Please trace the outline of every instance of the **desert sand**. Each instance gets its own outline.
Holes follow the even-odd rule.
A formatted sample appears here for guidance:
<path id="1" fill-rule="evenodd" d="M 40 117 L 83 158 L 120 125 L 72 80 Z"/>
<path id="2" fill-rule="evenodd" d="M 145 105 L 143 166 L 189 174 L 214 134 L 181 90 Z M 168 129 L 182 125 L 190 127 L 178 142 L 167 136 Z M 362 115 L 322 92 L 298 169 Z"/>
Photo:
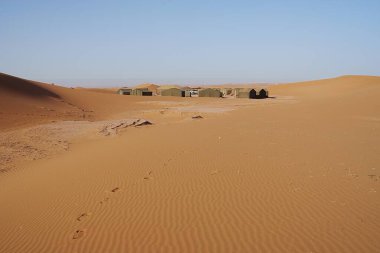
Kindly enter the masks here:
<path id="1" fill-rule="evenodd" d="M 254 252 L 380 252 L 380 77 L 362 76 L 347 76 L 315 81 L 269 86 L 271 98 L 259 100 L 239 99 L 152 97 L 122 96 L 98 89 L 73 89 L 26 80 L 0 73 L 0 252 Z"/>

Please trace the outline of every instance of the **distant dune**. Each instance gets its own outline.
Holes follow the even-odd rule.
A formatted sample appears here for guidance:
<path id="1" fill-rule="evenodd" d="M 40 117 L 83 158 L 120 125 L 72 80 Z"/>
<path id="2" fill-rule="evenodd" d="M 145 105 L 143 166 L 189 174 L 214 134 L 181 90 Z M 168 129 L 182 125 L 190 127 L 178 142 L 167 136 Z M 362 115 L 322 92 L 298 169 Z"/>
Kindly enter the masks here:
<path id="1" fill-rule="evenodd" d="M 343 76 L 334 78 L 318 80 L 301 82 L 291 83 L 273 86 L 274 91 L 281 91 L 290 92 L 302 95 L 306 95 L 308 94 L 321 97 L 338 96 L 344 94 L 351 93 L 364 94 L 360 92 L 365 90 L 374 88 L 377 89 L 380 82 L 380 77 L 376 76 L 366 76 L 352 75 Z"/>
<path id="2" fill-rule="evenodd" d="M 212 85 L 204 85 L 204 87 L 215 88 L 244 88 L 261 87 L 266 87 L 270 85 L 274 85 L 271 83 L 226 83 L 228 84 Z"/>
<path id="3" fill-rule="evenodd" d="M 81 90 L 81 89 L 86 91 L 90 91 L 102 93 L 115 94 L 119 88 L 89 88 L 78 87 L 74 88 L 77 89 Z"/>

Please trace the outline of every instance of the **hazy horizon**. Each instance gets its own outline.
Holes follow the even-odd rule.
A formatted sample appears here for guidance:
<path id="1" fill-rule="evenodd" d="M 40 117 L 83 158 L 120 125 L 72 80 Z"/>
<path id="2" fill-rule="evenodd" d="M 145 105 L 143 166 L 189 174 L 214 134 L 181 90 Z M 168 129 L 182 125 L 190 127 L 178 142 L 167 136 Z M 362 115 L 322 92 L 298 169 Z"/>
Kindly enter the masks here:
<path id="1" fill-rule="evenodd" d="M 150 78 L 142 79 L 115 78 L 107 79 L 69 79 L 65 78 L 57 79 L 47 79 L 33 80 L 35 81 L 39 81 L 47 83 L 52 83 L 68 87 L 121 87 L 123 86 L 128 87 L 128 86 L 132 87 L 140 84 L 151 83 L 158 85 L 180 85 L 184 86 L 221 85 L 231 84 L 236 85 L 252 84 L 263 85 L 274 85 L 287 83 L 309 81 L 326 79 L 340 77 L 342 76 L 332 76 L 330 77 L 325 77 L 317 79 L 304 79 L 285 81 L 280 82 L 270 81 L 241 80 L 237 79 L 228 80 L 224 79 L 195 79 L 177 79 L 179 80 L 171 79 L 148 79 Z M 355 76 L 354 74 L 349 76 Z"/>
<path id="2" fill-rule="evenodd" d="M 380 17 L 378 13 L 380 2 L 369 0 L 363 1 L 351 0 L 342 2 L 322 1 L 246 1 L 201 1 L 181 2 L 170 0 L 146 1 L 72 1 L 56 2 L 39 0 L 29 1 L 3 1 L 0 10 L 0 72 L 35 80 L 77 86 L 95 86 L 134 85 L 142 82 L 192 84 L 241 83 L 278 83 L 320 79 L 346 75 L 380 75 Z"/>
<path id="3" fill-rule="evenodd" d="M 207 79 L 209 80 L 201 79 L 150 79 L 149 78 L 143 79 L 114 78 L 108 79 L 77 79 L 59 78 L 57 79 L 48 79 L 34 80 L 48 83 L 52 83 L 64 86 L 83 87 L 113 87 L 130 86 L 132 87 L 141 84 L 147 83 L 151 83 L 159 85 L 181 85 L 185 86 L 189 85 L 193 86 L 200 85 L 210 85 L 233 84 L 270 84 L 287 83 L 285 82 L 264 82 L 248 80 L 243 80 L 235 79 L 231 80 L 219 79 Z"/>

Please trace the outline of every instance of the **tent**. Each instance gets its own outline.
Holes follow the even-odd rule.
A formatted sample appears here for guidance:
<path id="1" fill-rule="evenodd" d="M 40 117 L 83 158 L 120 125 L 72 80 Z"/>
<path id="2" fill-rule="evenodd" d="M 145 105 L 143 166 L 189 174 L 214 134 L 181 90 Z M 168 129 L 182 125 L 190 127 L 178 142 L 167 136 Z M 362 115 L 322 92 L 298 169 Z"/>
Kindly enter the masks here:
<path id="1" fill-rule="evenodd" d="M 222 92 L 221 94 L 220 90 L 216 89 L 206 88 L 207 89 L 203 89 L 199 90 L 199 97 L 222 97 Z"/>
<path id="2" fill-rule="evenodd" d="M 147 88 L 144 88 L 140 89 L 133 89 L 132 91 L 132 95 L 139 96 L 152 96 L 153 94 L 153 92 L 148 90 Z"/>
<path id="3" fill-rule="evenodd" d="M 121 95 L 131 95 L 132 93 L 132 89 L 126 88 L 122 88 L 118 90 L 117 93 Z"/>
<path id="4" fill-rule="evenodd" d="M 161 96 L 170 96 L 185 97 L 185 91 L 178 88 L 168 88 L 170 89 L 165 89 L 161 90 Z"/>
<path id="5" fill-rule="evenodd" d="M 252 99 L 257 98 L 257 93 L 255 89 L 240 89 L 236 91 L 238 92 L 237 93 L 236 97 L 239 98 L 248 98 Z"/>

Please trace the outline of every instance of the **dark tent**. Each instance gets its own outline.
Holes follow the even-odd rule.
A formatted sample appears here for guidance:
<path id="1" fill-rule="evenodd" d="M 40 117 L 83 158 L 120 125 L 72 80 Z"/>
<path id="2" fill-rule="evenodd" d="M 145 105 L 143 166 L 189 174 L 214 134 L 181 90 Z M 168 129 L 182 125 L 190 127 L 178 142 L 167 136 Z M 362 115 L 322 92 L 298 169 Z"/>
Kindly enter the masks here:
<path id="1" fill-rule="evenodd" d="M 268 90 L 264 89 L 262 89 L 259 91 L 258 98 L 268 98 L 269 94 Z"/>

